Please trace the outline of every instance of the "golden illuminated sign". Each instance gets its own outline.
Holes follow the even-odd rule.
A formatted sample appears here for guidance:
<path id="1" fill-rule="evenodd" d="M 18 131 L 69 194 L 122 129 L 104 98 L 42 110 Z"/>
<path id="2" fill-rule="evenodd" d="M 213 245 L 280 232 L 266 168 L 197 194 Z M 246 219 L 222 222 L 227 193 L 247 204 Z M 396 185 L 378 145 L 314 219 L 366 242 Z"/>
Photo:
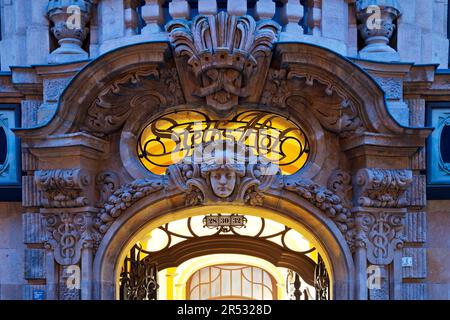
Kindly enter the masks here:
<path id="1" fill-rule="evenodd" d="M 137 153 L 142 164 L 151 172 L 158 175 L 165 174 L 167 167 L 193 155 L 194 149 L 214 141 L 225 141 L 246 146 L 252 154 L 263 158 L 267 161 L 278 165 L 282 173 L 286 175 L 294 174 L 306 164 L 310 151 L 308 141 L 303 131 L 291 121 L 277 114 L 260 111 L 246 111 L 238 114 L 231 119 L 223 120 L 212 119 L 206 114 L 198 111 L 184 110 L 163 115 L 146 126 L 139 137 Z"/>

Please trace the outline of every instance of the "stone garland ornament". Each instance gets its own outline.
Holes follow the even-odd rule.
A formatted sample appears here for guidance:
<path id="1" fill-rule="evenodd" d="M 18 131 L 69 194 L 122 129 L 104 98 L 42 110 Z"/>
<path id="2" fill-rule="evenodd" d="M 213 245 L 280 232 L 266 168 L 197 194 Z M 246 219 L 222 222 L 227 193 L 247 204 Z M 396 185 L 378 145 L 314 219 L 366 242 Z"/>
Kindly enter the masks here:
<path id="1" fill-rule="evenodd" d="M 359 116 L 357 104 L 350 96 L 338 89 L 336 85 L 330 82 L 319 75 L 307 73 L 293 66 L 289 70 L 285 69 L 270 69 L 266 81 L 263 93 L 261 97 L 260 103 L 269 107 L 285 109 L 286 108 L 291 108 L 295 109 L 297 105 L 303 105 L 315 115 L 324 128 L 343 137 L 356 133 L 362 133 L 365 129 L 362 121 Z"/>
<path id="2" fill-rule="evenodd" d="M 160 69 L 155 66 L 147 66 L 127 74 L 116 80 L 104 89 L 98 96 L 88 109 L 82 130 L 91 133 L 96 136 L 103 137 L 120 129 L 131 114 L 135 108 L 146 109 L 153 109 L 179 105 L 184 103 L 184 98 L 178 78 L 177 70 L 175 68 L 169 69 Z"/>
<path id="3" fill-rule="evenodd" d="M 139 179 L 118 188 L 109 198 L 100 211 L 96 223 L 98 229 L 104 235 L 111 225 L 126 209 L 130 207 L 139 200 L 164 189 L 162 178 L 158 179 Z"/>
<path id="4" fill-rule="evenodd" d="M 52 170 L 41 170 L 35 172 L 35 182 L 42 195 L 42 203 L 44 207 L 51 208 L 57 208 L 80 207 L 88 205 L 88 198 L 83 193 L 84 188 L 91 184 L 91 178 L 83 169 L 54 169 Z"/>
<path id="5" fill-rule="evenodd" d="M 406 207 L 408 203 L 406 192 L 412 183 L 413 177 L 411 170 L 398 170 L 376 169 L 362 169 L 357 172 L 355 184 L 356 184 L 355 191 L 356 197 L 360 206 L 367 207 L 390 208 L 399 208 Z"/>
<path id="6" fill-rule="evenodd" d="M 328 217 L 334 221 L 339 229 L 346 237 L 350 237 L 349 232 L 353 227 L 354 223 L 350 209 L 344 206 L 342 199 L 333 192 L 314 182 L 306 179 L 290 178 L 284 182 L 284 189 L 295 193 L 308 201 L 313 205 L 323 211 Z"/>
<path id="7" fill-rule="evenodd" d="M 181 77 L 195 81 L 194 86 L 187 79 L 184 84 L 186 90 L 193 89 L 193 95 L 202 98 L 206 98 L 206 103 L 218 111 L 227 111 L 239 104 L 239 98 L 246 98 L 254 93 L 254 86 L 265 77 L 265 73 L 272 57 L 273 46 L 282 28 L 275 22 L 268 19 L 257 22 L 250 15 L 240 16 L 229 15 L 225 10 L 215 15 L 198 15 L 191 22 L 183 19 L 175 19 L 168 23 L 166 27 L 173 48 L 178 59 L 177 65 L 181 65 L 178 69 L 186 74 Z M 188 67 L 183 67 L 187 63 Z"/>

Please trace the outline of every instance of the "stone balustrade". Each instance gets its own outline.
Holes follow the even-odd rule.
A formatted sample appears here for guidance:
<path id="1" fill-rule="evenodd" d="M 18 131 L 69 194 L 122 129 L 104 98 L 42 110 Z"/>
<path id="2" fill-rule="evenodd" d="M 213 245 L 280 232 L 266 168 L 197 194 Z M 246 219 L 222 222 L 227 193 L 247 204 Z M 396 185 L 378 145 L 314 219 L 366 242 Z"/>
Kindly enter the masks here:
<path id="1" fill-rule="evenodd" d="M 164 28 L 172 19 L 188 20 L 199 14 L 212 15 L 220 11 L 226 11 L 231 15 L 239 16 L 247 14 L 253 16 L 256 21 L 271 19 L 277 21 L 283 28 L 278 41 L 301 41 L 324 46 L 344 55 L 356 55 L 348 48 L 357 47 L 357 43 L 349 43 L 349 39 L 356 39 L 356 35 L 352 36 L 347 34 L 358 32 L 347 22 L 334 19 L 352 14 L 358 21 L 358 28 L 366 44 L 365 48 L 360 48 L 359 56 L 365 59 L 399 61 L 399 56 L 395 49 L 391 47 L 389 41 L 396 27 L 395 22 L 400 13 L 396 0 L 381 1 L 381 28 L 374 30 L 366 27 L 371 15 L 366 9 L 377 4 L 379 0 L 358 0 L 354 1 L 334 0 L 325 1 L 319 0 L 159 0 L 49 0 L 47 14 L 54 36 L 59 42 L 59 48 L 53 49 L 48 62 L 53 63 L 67 62 L 95 58 L 101 54 L 119 47 L 146 41 L 168 41 L 168 35 Z M 70 6 L 79 6 L 81 10 L 81 26 L 75 29 L 67 28 L 64 22 L 71 18 Z M 98 48 L 98 52 L 86 52 L 89 46 Z M 98 39 L 98 43 L 93 43 L 93 39 Z M 91 41 L 90 45 L 86 43 L 87 39 Z M 356 9 L 350 10 L 353 5 Z"/>

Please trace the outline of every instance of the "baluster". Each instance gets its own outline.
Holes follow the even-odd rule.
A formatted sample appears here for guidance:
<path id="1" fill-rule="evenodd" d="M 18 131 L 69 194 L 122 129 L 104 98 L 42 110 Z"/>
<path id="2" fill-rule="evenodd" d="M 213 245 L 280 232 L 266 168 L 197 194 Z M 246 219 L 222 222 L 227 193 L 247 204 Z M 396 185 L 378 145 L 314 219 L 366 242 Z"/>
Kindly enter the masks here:
<path id="1" fill-rule="evenodd" d="M 321 35 L 321 31 L 322 7 L 322 0 L 310 0 L 310 3 L 308 17 L 307 21 L 312 30 L 311 34 L 316 36 L 320 36 Z"/>
<path id="2" fill-rule="evenodd" d="M 247 12 L 247 1 L 245 0 L 228 0 L 227 3 L 227 11 L 229 15 L 240 16 L 245 15 Z"/>
<path id="3" fill-rule="evenodd" d="M 169 5 L 169 12 L 172 18 L 175 19 L 184 19 L 188 20 L 190 17 L 191 10 L 188 1 L 184 0 L 172 0 L 172 1 Z"/>
<path id="4" fill-rule="evenodd" d="M 304 34 L 302 26 L 298 23 L 302 20 L 304 13 L 304 7 L 300 4 L 300 0 L 287 0 L 281 11 L 281 15 L 282 21 L 284 25 L 283 32 L 281 36 L 283 40 L 292 39 L 298 39 Z"/>
<path id="5" fill-rule="evenodd" d="M 139 22 L 139 17 L 136 9 L 138 5 L 138 1 L 136 0 L 126 0 L 125 5 L 124 17 L 125 25 L 125 36 L 129 36 L 136 35 Z"/>
<path id="6" fill-rule="evenodd" d="M 198 8 L 199 14 L 206 15 L 212 15 L 216 14 L 218 10 L 217 1 L 215 0 L 199 0 L 198 3 Z"/>
<path id="7" fill-rule="evenodd" d="M 162 31 L 161 25 L 163 24 L 164 20 L 162 5 L 164 2 L 164 0 L 146 0 L 145 4 L 142 8 L 142 17 L 147 25 L 142 29 L 142 34 L 149 34 L 158 33 Z"/>
<path id="8" fill-rule="evenodd" d="M 271 19 L 274 17 L 276 9 L 275 4 L 272 0 L 258 0 L 255 6 L 255 17 L 259 20 L 267 19 Z"/>

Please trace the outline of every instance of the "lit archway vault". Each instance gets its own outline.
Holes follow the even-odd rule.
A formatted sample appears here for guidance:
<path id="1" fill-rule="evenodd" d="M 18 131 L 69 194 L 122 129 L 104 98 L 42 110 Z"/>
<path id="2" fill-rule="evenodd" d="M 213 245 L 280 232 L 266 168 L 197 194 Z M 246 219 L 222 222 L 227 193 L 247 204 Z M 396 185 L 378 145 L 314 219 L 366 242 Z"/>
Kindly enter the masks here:
<path id="1" fill-rule="evenodd" d="M 430 130 L 402 127 L 392 118 L 387 109 L 383 91 L 367 73 L 347 59 L 323 48 L 302 43 L 277 43 L 279 28 L 275 23 L 257 24 L 248 17 L 230 17 L 222 14 L 210 18 L 196 17 L 191 30 L 186 22 L 176 21 L 168 27 L 172 43 L 149 42 L 121 48 L 106 54 L 86 65 L 71 81 L 61 96 L 56 112 L 48 123 L 37 128 L 15 130 L 22 143 L 27 198 L 48 222 L 47 291 L 49 299 L 71 297 L 87 299 L 113 299 L 115 290 L 114 272 L 120 253 L 141 228 L 155 219 L 174 219 L 174 212 L 200 212 L 212 207 L 227 212 L 235 208 L 261 216 L 268 210 L 281 219 L 288 219 L 306 228 L 323 251 L 333 279 L 333 297 L 337 299 L 366 299 L 368 295 L 365 278 L 368 265 L 377 265 L 389 271 L 386 281 L 391 287 L 389 298 L 401 298 L 401 252 L 405 211 L 409 201 L 406 192 L 412 181 L 411 159 L 424 144 Z M 262 110 L 276 113 L 302 128 L 308 140 L 310 151 L 307 162 L 296 174 L 261 176 L 258 162 L 242 170 L 230 195 L 212 190 L 211 171 L 202 174 L 202 167 L 173 165 L 166 176 L 155 176 L 141 164 L 136 151 L 140 133 L 150 121 L 166 113 L 188 108 L 205 111 L 218 119 L 230 117 L 239 110 Z M 227 32 L 237 37 L 225 51 L 210 46 L 217 42 L 206 39 L 199 45 L 192 32 L 208 38 L 219 33 L 202 30 L 215 27 L 209 21 L 227 22 L 219 32 Z M 65 269 L 72 265 L 80 265 L 83 277 L 81 291 L 69 292 L 63 286 Z M 384 241 L 381 248 L 375 230 L 380 225 Z"/>
<path id="2" fill-rule="evenodd" d="M 323 299 L 330 299 L 330 280 L 319 251 L 301 234 L 296 230 L 288 227 L 271 219 L 249 215 L 227 214 L 213 214 L 205 216 L 194 216 L 179 220 L 173 220 L 155 229 L 143 228 L 147 234 L 120 256 L 127 255 L 122 262 L 118 264 L 117 278 L 120 283 L 120 291 L 116 296 L 126 300 L 135 299 L 140 299 L 152 297 L 156 298 L 157 288 L 154 284 L 159 283 L 164 287 L 164 281 L 158 282 L 158 272 L 167 269 L 173 270 L 190 261 L 200 262 L 199 258 L 212 255 L 223 264 L 239 263 L 239 260 L 231 261 L 218 258 L 224 256 L 237 256 L 248 257 L 247 261 L 265 261 L 269 268 L 286 268 L 292 271 L 293 277 L 299 276 L 301 280 L 296 283 L 297 289 L 308 285 L 310 289 L 309 296 L 319 296 Z M 196 270 L 201 267 L 196 265 L 186 266 L 190 270 Z M 287 279 L 277 279 L 279 283 L 284 283 Z M 297 298 L 307 295 L 301 292 Z M 147 277 L 148 273 L 153 273 L 153 277 Z M 219 224 L 219 218 L 224 222 Z"/>

